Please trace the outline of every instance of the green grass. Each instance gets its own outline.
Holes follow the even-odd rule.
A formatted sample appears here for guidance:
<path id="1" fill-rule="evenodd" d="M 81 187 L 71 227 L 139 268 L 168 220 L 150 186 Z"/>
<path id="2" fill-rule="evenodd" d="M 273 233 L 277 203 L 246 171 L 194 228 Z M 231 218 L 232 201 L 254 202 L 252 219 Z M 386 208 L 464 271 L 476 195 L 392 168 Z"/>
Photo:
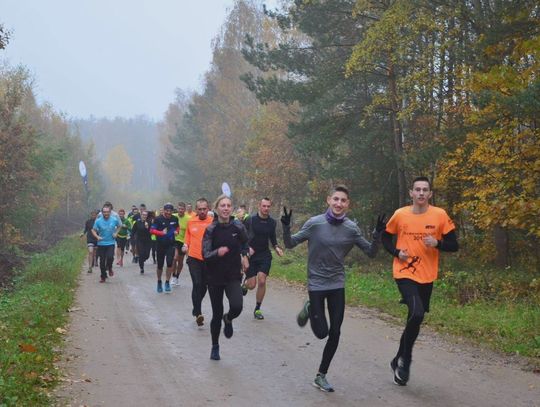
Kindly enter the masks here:
<path id="1" fill-rule="evenodd" d="M 62 343 L 62 334 L 55 330 L 64 326 L 68 318 L 68 309 L 73 301 L 77 277 L 80 272 L 82 263 L 86 253 L 85 247 L 76 239 L 65 240 L 45 253 L 34 255 L 24 270 L 18 272 L 13 290 L 0 292 L 0 406 L 43 406 L 51 404 L 47 394 L 58 378 L 54 363 L 59 356 L 58 351 Z"/>
<path id="2" fill-rule="evenodd" d="M 454 274 L 446 269 L 459 268 L 459 264 L 445 264 L 445 275 L 435 283 L 431 304 L 431 312 L 426 316 L 425 324 L 438 331 L 468 338 L 473 342 L 501 352 L 523 355 L 534 359 L 533 364 L 540 364 L 540 307 L 537 294 L 532 289 L 529 296 L 522 295 L 521 285 L 516 283 L 511 290 L 508 282 L 513 280 L 508 274 L 500 276 L 504 271 L 492 273 L 488 284 L 489 288 L 481 291 L 463 303 L 464 293 L 471 293 L 471 287 L 484 271 L 474 271 L 465 277 L 458 273 L 461 279 L 456 279 Z M 392 278 L 390 261 L 385 263 L 370 261 L 360 266 L 350 266 L 347 271 L 346 294 L 347 304 L 371 307 L 398 318 L 404 322 L 406 315 L 406 306 L 399 304 L 400 295 Z M 284 258 L 275 258 L 271 275 L 291 282 L 306 283 L 306 256 L 289 252 Z M 493 295 L 497 291 L 501 295 Z M 502 282 L 496 287 L 497 281 Z M 465 279 L 470 283 L 464 284 Z"/>

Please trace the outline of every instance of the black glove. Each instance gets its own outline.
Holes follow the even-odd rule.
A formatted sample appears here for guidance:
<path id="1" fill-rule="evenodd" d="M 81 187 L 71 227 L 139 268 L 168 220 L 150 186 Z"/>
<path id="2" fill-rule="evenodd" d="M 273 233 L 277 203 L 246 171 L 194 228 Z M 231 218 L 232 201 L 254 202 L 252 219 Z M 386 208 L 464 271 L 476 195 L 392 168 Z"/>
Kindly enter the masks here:
<path id="1" fill-rule="evenodd" d="M 378 233 L 382 233 L 386 228 L 386 224 L 387 222 L 385 214 L 383 214 L 378 216 L 376 225 L 375 230 Z"/>
<path id="2" fill-rule="evenodd" d="M 290 226 L 291 221 L 292 209 L 287 213 L 287 209 L 284 205 L 283 209 L 283 213 L 284 213 L 281 217 L 281 223 L 285 226 Z"/>

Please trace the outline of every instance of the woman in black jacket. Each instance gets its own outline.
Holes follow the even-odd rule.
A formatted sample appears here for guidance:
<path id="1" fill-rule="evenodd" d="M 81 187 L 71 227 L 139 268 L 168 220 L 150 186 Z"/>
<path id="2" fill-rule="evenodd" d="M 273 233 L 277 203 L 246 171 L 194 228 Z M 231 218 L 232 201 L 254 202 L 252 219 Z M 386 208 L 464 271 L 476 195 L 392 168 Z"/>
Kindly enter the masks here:
<path id="1" fill-rule="evenodd" d="M 214 222 L 206 228 L 203 240 L 203 255 L 207 265 L 205 278 L 207 284 L 213 312 L 211 323 L 212 349 L 210 358 L 214 360 L 220 360 L 219 347 L 219 338 L 222 319 L 224 323 L 224 334 L 227 339 L 233 336 L 232 320 L 241 314 L 243 303 L 243 298 L 241 286 L 242 273 L 248 268 L 248 237 L 247 232 L 243 224 L 231 216 L 233 208 L 231 199 L 225 195 L 221 195 L 216 201 L 214 208 L 216 215 Z M 223 297 L 224 293 L 229 301 L 229 311 L 224 315 Z"/>

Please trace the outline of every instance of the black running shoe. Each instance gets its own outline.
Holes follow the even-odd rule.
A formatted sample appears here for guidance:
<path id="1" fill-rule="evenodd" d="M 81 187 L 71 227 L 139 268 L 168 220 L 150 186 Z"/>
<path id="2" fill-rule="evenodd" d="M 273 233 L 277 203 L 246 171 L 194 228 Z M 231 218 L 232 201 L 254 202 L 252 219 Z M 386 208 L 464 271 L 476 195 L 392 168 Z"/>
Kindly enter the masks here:
<path id="1" fill-rule="evenodd" d="M 393 372 L 393 380 L 396 385 L 402 386 L 406 386 L 408 379 L 408 369 L 406 375 L 406 379 L 404 379 L 403 370 L 403 368 L 400 372 L 400 362 L 403 366 L 403 358 L 397 358 L 397 357 L 391 360 L 390 366 Z"/>
<path id="2" fill-rule="evenodd" d="M 226 338 L 231 338 L 233 335 L 233 328 L 232 321 L 229 321 L 228 318 L 228 314 L 224 314 L 223 318 L 224 326 L 223 332 Z"/>
<path id="3" fill-rule="evenodd" d="M 213 345 L 211 351 L 210 359 L 215 360 L 220 360 L 219 347 L 219 345 Z"/>

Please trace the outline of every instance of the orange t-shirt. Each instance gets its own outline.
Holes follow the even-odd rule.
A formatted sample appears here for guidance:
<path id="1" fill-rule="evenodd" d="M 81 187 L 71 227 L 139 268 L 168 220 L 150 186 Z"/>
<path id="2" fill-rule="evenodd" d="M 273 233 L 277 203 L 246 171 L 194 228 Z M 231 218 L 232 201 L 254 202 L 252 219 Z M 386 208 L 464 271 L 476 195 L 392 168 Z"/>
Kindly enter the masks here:
<path id="1" fill-rule="evenodd" d="M 185 236 L 185 240 L 184 242 L 188 247 L 188 256 L 201 260 L 204 260 L 202 253 L 202 242 L 206 228 L 210 224 L 213 222 L 213 217 L 207 216 L 205 220 L 200 220 L 198 216 L 192 218 L 188 220 Z"/>
<path id="2" fill-rule="evenodd" d="M 393 264 L 393 278 L 398 279 L 407 278 L 420 283 L 430 283 L 437 279 L 438 271 L 439 249 L 425 245 L 422 238 L 430 234 L 438 240 L 442 240 L 442 235 L 446 234 L 455 229 L 454 224 L 445 211 L 441 208 L 429 206 L 427 212 L 420 214 L 413 214 L 411 205 L 396 210 L 388 222 L 386 228 L 387 232 L 397 236 L 396 248 L 402 250 L 407 249 L 410 256 L 407 261 L 403 261 L 395 256 Z"/>

